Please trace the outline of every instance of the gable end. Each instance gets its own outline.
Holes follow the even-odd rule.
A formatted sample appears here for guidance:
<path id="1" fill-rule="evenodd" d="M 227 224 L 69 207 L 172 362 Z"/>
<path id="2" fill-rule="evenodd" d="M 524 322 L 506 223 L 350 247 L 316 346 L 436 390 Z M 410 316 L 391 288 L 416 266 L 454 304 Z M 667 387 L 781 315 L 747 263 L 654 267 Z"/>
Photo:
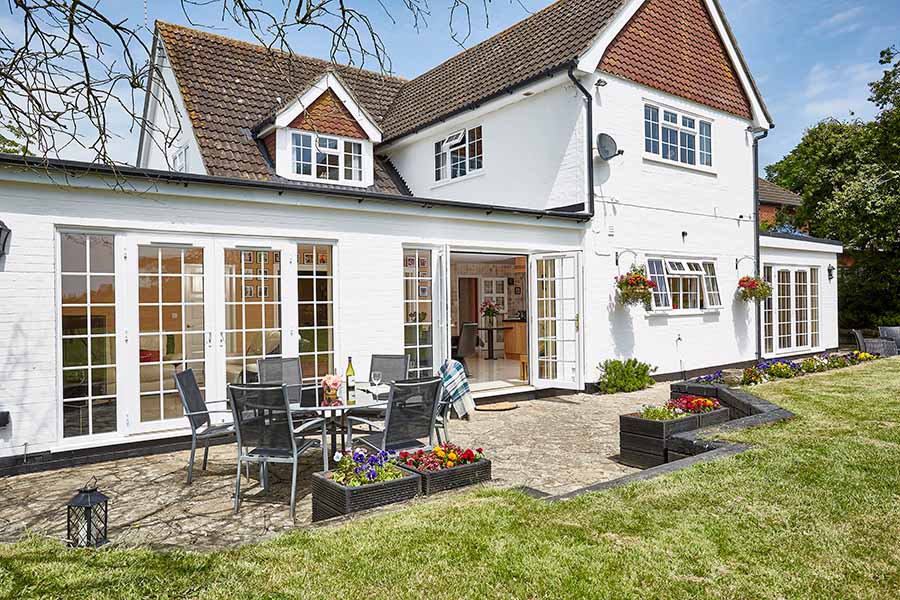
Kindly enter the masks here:
<path id="1" fill-rule="evenodd" d="M 298 115 L 287 127 L 319 133 L 359 139 L 369 139 L 367 134 L 343 103 L 331 89 L 327 89 L 305 110 Z"/>
<path id="2" fill-rule="evenodd" d="M 649 87 L 705 105 L 749 120 L 753 119 L 751 105 L 723 42 L 709 13 L 704 0 L 646 0 L 606 50 L 599 64 L 599 69 Z"/>

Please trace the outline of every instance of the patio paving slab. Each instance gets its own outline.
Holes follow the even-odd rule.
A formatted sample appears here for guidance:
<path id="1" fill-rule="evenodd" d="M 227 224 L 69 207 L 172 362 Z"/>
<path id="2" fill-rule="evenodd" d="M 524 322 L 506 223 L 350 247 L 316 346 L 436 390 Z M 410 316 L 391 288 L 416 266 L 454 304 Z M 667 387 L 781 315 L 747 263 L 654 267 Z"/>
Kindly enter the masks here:
<path id="1" fill-rule="evenodd" d="M 275 465 L 270 468 L 271 492 L 263 492 L 252 470 L 253 482 L 242 481 L 242 503 L 239 515 L 232 515 L 232 495 L 235 477 L 235 450 L 233 445 L 211 447 L 208 471 L 198 469 L 203 452 L 199 452 L 192 486 L 185 483 L 188 451 L 133 458 L 0 479 L 4 502 L 0 508 L 0 541 L 12 541 L 29 532 L 61 539 L 65 537 L 65 503 L 92 475 L 97 477 L 100 489 L 110 497 L 110 539 L 117 544 L 208 550 L 263 540 L 277 533 L 311 524 L 311 472 L 321 468 L 321 453 L 312 450 L 304 455 L 298 480 L 297 516 L 294 522 L 288 517 L 289 467 Z M 641 392 L 603 396 L 576 394 L 518 403 L 518 409 L 505 412 L 476 412 L 471 421 L 451 421 L 451 441 L 465 447 L 483 447 L 493 463 L 493 487 L 529 487 L 550 494 L 560 494 L 637 471 L 612 460 L 618 452 L 618 416 L 647 404 L 660 404 L 669 397 L 669 384 L 658 384 Z M 442 501 L 442 495 L 423 501 Z"/>

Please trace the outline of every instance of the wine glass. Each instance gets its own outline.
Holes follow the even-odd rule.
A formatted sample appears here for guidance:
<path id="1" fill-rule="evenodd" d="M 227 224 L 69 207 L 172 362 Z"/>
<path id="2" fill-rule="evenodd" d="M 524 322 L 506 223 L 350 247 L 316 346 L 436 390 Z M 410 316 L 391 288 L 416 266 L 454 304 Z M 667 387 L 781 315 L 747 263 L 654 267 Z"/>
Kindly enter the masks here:
<path id="1" fill-rule="evenodd" d="M 371 374 L 371 381 L 374 386 L 379 386 L 382 381 L 383 375 L 381 371 L 373 371 Z"/>

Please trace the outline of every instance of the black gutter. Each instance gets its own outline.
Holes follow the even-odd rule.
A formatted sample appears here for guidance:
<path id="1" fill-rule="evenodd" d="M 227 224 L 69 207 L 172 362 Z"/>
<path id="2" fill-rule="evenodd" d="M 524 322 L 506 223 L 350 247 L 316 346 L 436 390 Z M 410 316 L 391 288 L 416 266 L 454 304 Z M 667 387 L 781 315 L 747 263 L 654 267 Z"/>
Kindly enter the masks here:
<path id="1" fill-rule="evenodd" d="M 468 210 L 490 214 L 494 213 L 532 217 L 537 219 L 552 218 L 581 222 L 591 219 L 586 214 L 552 210 L 544 210 L 488 205 L 476 203 L 408 196 L 339 187 L 332 187 L 288 181 L 264 181 L 137 168 L 132 166 L 112 166 L 65 159 L 53 159 L 0 153 L 0 166 L 8 166 L 48 172 L 53 171 L 85 175 L 109 176 L 121 181 L 129 177 L 162 184 L 172 183 L 185 185 L 194 184 L 270 190 L 282 195 L 286 192 L 306 193 L 321 196 L 349 199 L 361 203 L 367 200 L 418 205 L 423 208 L 439 207 Z"/>
<path id="2" fill-rule="evenodd" d="M 588 191 L 588 196 L 586 210 L 586 214 L 592 219 L 595 212 L 594 177 L 593 168 L 593 126 L 592 111 L 593 97 L 590 92 L 586 89 L 574 75 L 575 60 L 569 64 L 567 73 L 569 78 L 581 92 L 585 98 L 586 110 L 586 136 Z"/>
<path id="3" fill-rule="evenodd" d="M 754 240 L 754 255 L 755 277 L 759 279 L 761 272 L 760 234 L 759 213 L 760 208 L 759 191 L 759 178 L 758 174 L 759 162 L 759 151 L 758 147 L 759 141 L 766 138 L 769 133 L 769 129 L 764 129 L 760 132 L 751 128 L 750 132 L 753 137 L 753 171 L 754 193 L 754 210 L 752 223 L 755 225 Z M 756 322 L 756 359 L 761 361 L 762 355 L 762 309 L 761 302 L 755 302 Z"/>

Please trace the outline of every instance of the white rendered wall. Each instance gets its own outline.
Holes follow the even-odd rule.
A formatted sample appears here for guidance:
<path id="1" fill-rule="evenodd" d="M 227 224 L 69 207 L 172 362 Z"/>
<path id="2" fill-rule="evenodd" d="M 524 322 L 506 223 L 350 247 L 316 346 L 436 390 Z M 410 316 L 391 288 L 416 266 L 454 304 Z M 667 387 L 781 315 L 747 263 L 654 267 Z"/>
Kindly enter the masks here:
<path id="1" fill-rule="evenodd" d="M 517 97 L 495 110 L 463 114 L 441 125 L 429 129 L 403 145 L 389 148 L 387 154 L 415 196 L 507 206 L 548 209 L 583 201 L 585 193 L 585 174 L 583 98 L 568 79 L 561 79 L 556 86 L 528 97 L 522 97 L 522 91 L 516 91 Z M 483 169 L 461 178 L 435 182 L 434 143 L 459 129 L 473 127 L 482 125 L 483 147 Z"/>
<path id="2" fill-rule="evenodd" d="M 0 287 L 5 293 L 0 315 L 0 338 L 6 341 L 0 360 L 0 409 L 12 412 L 12 426 L 0 430 L 0 456 L 95 444 L 85 436 L 62 441 L 60 429 L 61 401 L 56 377 L 59 363 L 55 265 L 56 232 L 60 228 L 148 231 L 161 237 L 167 232 L 181 232 L 336 242 L 336 364 L 342 368 L 350 354 L 360 377 L 366 377 L 372 353 L 401 353 L 403 349 L 403 310 L 402 253 L 403 245 L 449 245 L 514 252 L 555 251 L 580 247 L 583 226 L 566 221 L 494 215 L 439 208 L 426 209 L 416 205 L 338 200 L 247 188 L 163 185 L 159 193 L 128 194 L 96 181 L 90 188 L 27 183 L 40 177 L 37 173 L 13 174 L 5 171 L 0 182 L 0 215 L 13 232 L 9 255 L 0 260 Z M 124 410 L 127 390 L 119 390 L 119 411 Z M 92 182 L 86 176 L 75 185 L 84 186 Z M 117 344 L 126 344 L 120 328 Z M 127 344 L 137 344 L 137 336 L 132 335 Z M 120 363 L 118 369 L 138 368 Z"/>
<path id="3" fill-rule="evenodd" d="M 596 214 L 586 241 L 586 284 L 593 292 L 587 296 L 586 324 L 587 381 L 596 377 L 596 364 L 605 359 L 634 357 L 657 367 L 660 375 L 754 359 L 756 350 L 755 311 L 748 305 L 733 298 L 739 277 L 753 273 L 754 223 L 752 138 L 746 131 L 749 121 L 604 74 L 607 86 L 594 88 L 595 77 L 588 78 L 584 85 L 594 93 L 594 132 L 611 134 L 624 154 L 607 162 L 594 158 Z M 622 308 L 615 304 L 614 277 L 627 271 L 632 263 L 645 264 L 647 255 L 680 256 L 715 259 L 724 307 L 715 311 L 662 315 L 648 313 L 642 308 Z M 645 159 L 643 108 L 645 99 L 713 121 L 713 173 L 706 173 L 673 164 L 663 164 Z M 614 262 L 617 251 L 621 255 L 618 268 Z"/>

